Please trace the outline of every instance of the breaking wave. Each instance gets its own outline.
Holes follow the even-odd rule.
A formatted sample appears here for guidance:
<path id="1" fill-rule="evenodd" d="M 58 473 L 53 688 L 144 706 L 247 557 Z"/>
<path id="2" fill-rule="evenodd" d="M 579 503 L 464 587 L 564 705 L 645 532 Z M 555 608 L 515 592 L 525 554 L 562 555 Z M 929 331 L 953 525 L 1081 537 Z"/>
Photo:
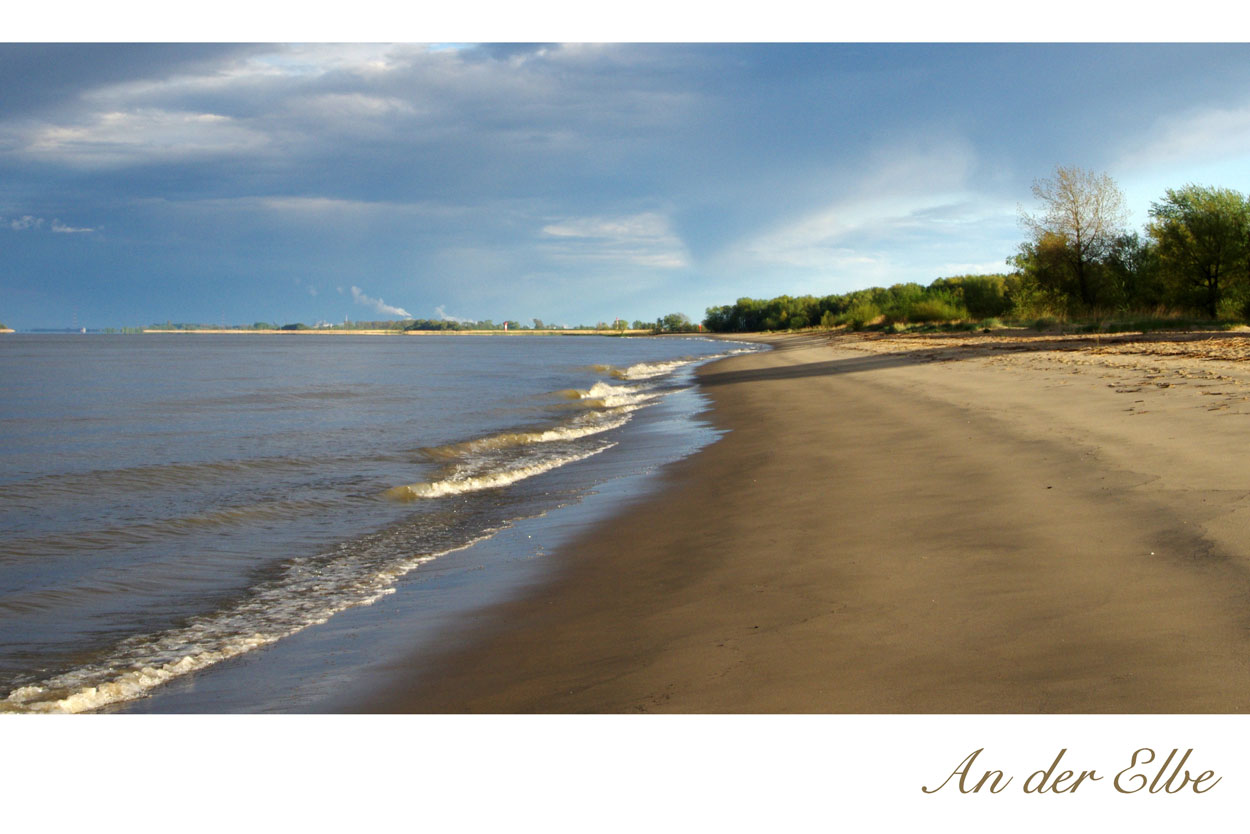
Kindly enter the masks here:
<path id="1" fill-rule="evenodd" d="M 283 561 L 238 598 L 209 613 L 195 615 L 170 628 L 127 637 L 69 671 L 12 680 L 13 690 L 0 699 L 0 712 L 84 712 L 141 697 L 165 683 L 280 640 L 352 607 L 368 605 L 393 592 L 399 578 L 438 557 L 472 547 L 512 523 L 504 510 L 478 516 L 466 508 L 498 503 L 485 496 L 441 504 L 436 499 L 496 490 L 603 453 L 619 444 L 607 434 L 625 426 L 635 413 L 685 385 L 674 373 L 715 356 L 635 363 L 627 367 L 595 366 L 604 377 L 587 388 L 551 392 L 578 408 L 576 415 L 550 426 L 526 427 L 421 450 L 425 459 L 443 465 L 427 480 L 386 489 L 384 497 L 403 502 L 420 502 L 403 522 L 308 556 Z M 89 544 L 135 545 L 215 527 L 230 528 L 242 521 L 263 522 L 333 509 L 318 500 L 279 500 L 271 503 L 217 508 L 148 525 L 139 524 L 83 533 L 107 539 Z M 262 471 L 300 470 L 307 460 L 292 457 L 139 467 L 110 473 L 117 487 L 138 492 L 209 480 L 230 481 Z M 81 486 L 76 478 L 53 476 L 38 481 L 0 486 L 29 501 L 32 486 L 41 500 L 73 496 Z M 74 553 L 88 544 L 83 538 L 65 534 L 43 547 Z"/>
<path id="2" fill-rule="evenodd" d="M 539 444 L 573 440 L 609 431 L 624 425 L 629 419 L 632 408 L 622 407 L 600 412 L 592 412 L 578 417 L 566 424 L 549 429 L 502 433 L 459 443 L 423 449 L 424 455 L 436 460 L 461 457 L 470 454 Z"/>
<path id="3" fill-rule="evenodd" d="M 614 443 L 609 443 L 582 453 L 551 457 L 532 463 L 517 465 L 499 470 L 476 474 L 469 470 L 459 470 L 447 477 L 433 482 L 399 486 L 387 491 L 386 496 L 395 500 L 409 500 L 439 497 L 502 487 L 599 454 L 618 445 Z"/>
<path id="4" fill-rule="evenodd" d="M 395 560 L 394 548 L 404 546 L 405 530 L 397 529 L 370 536 L 309 559 L 293 559 L 278 578 L 258 586 L 238 604 L 214 613 L 192 618 L 184 627 L 128 638 L 101 660 L 45 680 L 18 687 L 0 701 L 0 712 L 78 713 L 137 698 L 168 681 L 256 649 L 328 620 L 334 614 L 351 607 L 368 605 L 393 592 L 395 581 L 422 564 L 449 553 L 468 548 L 496 532 L 491 530 L 467 543 L 435 553 L 419 553 Z"/>

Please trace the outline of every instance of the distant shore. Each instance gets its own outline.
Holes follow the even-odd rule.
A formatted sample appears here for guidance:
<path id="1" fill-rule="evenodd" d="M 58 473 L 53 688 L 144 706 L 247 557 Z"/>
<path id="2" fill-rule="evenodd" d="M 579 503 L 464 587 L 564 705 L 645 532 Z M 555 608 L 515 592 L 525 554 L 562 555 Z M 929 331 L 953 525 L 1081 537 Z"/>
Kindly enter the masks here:
<path id="1" fill-rule="evenodd" d="M 1250 411 L 1250 340 L 1246 336 L 1061 337 L 1018 335 L 769 335 L 775 351 L 731 357 L 701 369 L 700 383 L 714 405 L 709 419 L 728 432 L 719 442 L 663 470 L 661 489 L 556 553 L 554 578 L 525 597 L 493 608 L 446 641 L 447 649 L 395 665 L 359 710 L 390 712 L 614 712 L 1039 713 L 1240 712 L 1250 710 L 1250 634 L 1246 629 L 1250 568 L 1245 549 L 1250 473 L 1240 455 Z"/>
<path id="2" fill-rule="evenodd" d="M 409 331 L 382 329 L 352 330 L 321 328 L 311 328 L 296 330 L 264 329 L 165 329 L 149 328 L 143 330 L 143 334 L 196 334 L 219 335 L 339 335 L 434 336 L 522 336 L 563 335 L 572 336 L 585 335 L 634 336 L 652 334 L 651 330 L 615 330 L 611 329 L 595 330 L 588 329 L 536 330 L 531 329 L 515 330 L 417 330 Z"/>

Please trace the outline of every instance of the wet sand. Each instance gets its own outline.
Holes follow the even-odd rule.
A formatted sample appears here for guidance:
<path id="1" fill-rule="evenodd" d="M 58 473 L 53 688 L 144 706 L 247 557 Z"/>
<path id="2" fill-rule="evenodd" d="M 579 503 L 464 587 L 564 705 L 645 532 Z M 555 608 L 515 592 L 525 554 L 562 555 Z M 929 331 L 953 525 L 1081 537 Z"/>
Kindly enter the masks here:
<path id="1" fill-rule="evenodd" d="M 1250 432 L 1250 341 L 1242 334 L 1138 340 L 1020 336 L 880 337 L 805 335 L 776 338 L 777 350 L 725 359 L 701 370 L 700 381 L 713 403 L 712 422 L 729 431 L 718 443 L 664 470 L 662 488 L 556 554 L 553 578 L 517 600 L 483 611 L 439 657 L 417 656 L 397 666 L 362 711 L 540 713 L 584 712 L 1035 713 L 1243 712 L 1250 708 L 1250 477 L 1244 451 Z"/>

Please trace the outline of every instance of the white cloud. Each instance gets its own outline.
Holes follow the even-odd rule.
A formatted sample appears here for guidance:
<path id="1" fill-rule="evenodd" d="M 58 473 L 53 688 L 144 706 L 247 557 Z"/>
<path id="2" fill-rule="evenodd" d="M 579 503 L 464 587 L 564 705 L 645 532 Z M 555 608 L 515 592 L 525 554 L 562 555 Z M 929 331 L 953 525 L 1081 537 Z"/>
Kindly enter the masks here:
<path id="1" fill-rule="evenodd" d="M 417 201 L 411 202 L 401 202 L 384 200 L 359 200 L 325 196 L 271 196 L 255 197 L 249 196 L 219 200 L 208 200 L 198 201 L 204 204 L 237 207 L 245 209 L 261 209 L 279 214 L 298 215 L 363 215 L 370 213 L 380 216 L 410 215 L 419 217 L 450 218 L 461 217 L 471 210 L 459 205 Z"/>
<path id="2" fill-rule="evenodd" d="M 975 153 L 966 142 L 956 139 L 920 147 L 904 144 L 878 150 L 860 166 L 862 173 L 857 176 L 842 172 L 836 197 L 824 206 L 789 219 L 741 240 L 724 257 L 781 266 L 869 273 L 897 263 L 899 254 L 921 245 L 934 256 L 937 247 L 973 240 L 970 256 L 983 265 L 985 253 L 980 251 L 981 239 L 1007 225 L 1014 230 L 1016 205 L 977 190 L 974 179 L 979 166 Z"/>
<path id="3" fill-rule="evenodd" d="M 805 267 L 828 265 L 845 267 L 877 261 L 879 256 L 858 251 L 869 240 L 876 240 L 905 229 L 928 228 L 937 231 L 957 223 L 951 209 L 966 203 L 966 195 L 935 194 L 916 197 L 882 197 L 840 202 L 747 240 L 740 247 L 741 253 L 755 260 Z"/>
<path id="4" fill-rule="evenodd" d="M 340 199 L 329 197 L 287 196 L 270 196 L 268 197 L 244 197 L 223 201 L 215 201 L 219 204 L 227 203 L 248 208 L 258 207 L 272 211 L 285 212 L 320 213 L 331 212 L 354 212 L 379 206 L 379 204 L 364 201 Z"/>
<path id="5" fill-rule="evenodd" d="M 412 114 L 416 112 L 412 104 L 394 96 L 378 96 L 361 93 L 326 93 L 295 100 L 291 106 L 295 109 L 320 118 L 354 119 L 379 117 L 394 114 Z"/>
<path id="6" fill-rule="evenodd" d="M 22 231 L 42 229 L 47 222 L 45 218 L 28 215 L 6 220 L 0 217 L 0 225 L 6 226 L 15 231 Z M 66 224 L 54 217 L 49 224 L 50 231 L 54 233 L 87 233 L 96 231 L 96 228 L 82 227 L 74 227 Z"/>
<path id="7" fill-rule="evenodd" d="M 1250 134 L 1250 105 L 1239 108 L 1195 110 L 1159 118 L 1151 129 L 1134 137 L 1131 143 L 1123 144 L 1119 156 L 1108 168 L 1125 194 L 1134 223 L 1146 223 L 1151 203 L 1162 198 L 1166 190 L 1192 183 L 1245 190 L 1244 185 L 1250 178 L 1250 145 L 1246 144 L 1245 137 Z"/>
<path id="8" fill-rule="evenodd" d="M 1248 150 L 1246 138 L 1250 133 L 1250 105 L 1237 108 L 1219 108 L 1195 110 L 1169 115 L 1158 119 L 1146 133 L 1137 137 L 1123 148 L 1116 168 L 1129 172 L 1163 166 L 1170 167 L 1210 162 L 1226 158 L 1246 157 Z"/>
<path id="9" fill-rule="evenodd" d="M 926 282 L 942 275 L 999 273 L 1005 270 L 1003 260 L 1012 249 L 1016 228 L 1015 206 L 986 195 L 972 200 L 965 194 L 935 194 L 918 196 L 846 201 L 746 240 L 719 259 L 730 267 L 756 265 L 772 268 L 810 270 L 825 274 L 854 277 L 856 287 L 912 280 Z"/>
<path id="10" fill-rule="evenodd" d="M 53 219 L 51 226 L 51 231 L 57 233 L 87 233 L 95 231 L 95 228 L 81 227 L 72 227 L 63 223 L 58 219 Z"/>
<path id="11" fill-rule="evenodd" d="M 386 304 L 381 298 L 373 298 L 365 294 L 357 286 L 352 286 L 351 291 L 354 302 L 369 307 L 379 314 L 401 318 L 415 318 L 403 308 Z"/>
<path id="12" fill-rule="evenodd" d="M 972 146 L 964 138 L 951 137 L 920 142 L 910 139 L 878 147 L 865 157 L 821 176 L 828 181 L 829 201 L 822 206 L 792 215 L 743 238 L 724 253 L 724 257 L 786 266 L 851 268 L 866 267 L 888 261 L 878 250 L 897 248 L 897 236 L 902 233 L 963 234 L 967 227 L 1002 209 L 996 202 L 976 193 L 971 185 L 979 164 Z"/>
<path id="13" fill-rule="evenodd" d="M 10 228 L 17 231 L 21 231 L 38 228 L 42 226 L 44 222 L 43 218 L 36 217 L 29 215 L 25 215 L 21 217 L 13 219 L 7 223 Z"/>
<path id="14" fill-rule="evenodd" d="M 213 94 L 232 89 L 255 89 L 267 83 L 287 80 L 299 84 L 306 84 L 330 73 L 362 77 L 376 76 L 401 66 L 404 55 L 420 51 L 419 47 L 378 43 L 313 43 L 280 45 L 273 49 L 230 58 L 206 70 L 186 72 L 165 77 L 140 79 L 112 85 L 92 92 L 89 99 L 104 104 L 173 96 Z"/>
<path id="15" fill-rule="evenodd" d="M 236 76 L 268 75 L 300 78 L 317 77 L 330 72 L 361 74 L 375 74 L 393 71 L 406 53 L 424 51 L 424 47 L 413 45 L 398 45 L 382 43 L 310 43 L 286 45 L 274 51 L 252 56 L 234 68 Z"/>
<path id="16" fill-rule="evenodd" d="M 965 189 L 979 162 L 971 145 L 960 137 L 922 144 L 907 141 L 878 148 L 859 166 L 861 173 L 849 186 L 848 190 L 862 198 L 880 195 L 895 197 L 906 195 L 918 196 L 961 191 Z"/>
<path id="17" fill-rule="evenodd" d="M 610 238 L 656 238 L 669 234 L 667 221 L 661 216 L 653 213 L 647 213 L 619 218 L 576 218 L 544 227 L 543 232 L 548 235 L 557 237 Z"/>
<path id="18" fill-rule="evenodd" d="M 1004 258 L 996 261 L 973 263 L 944 263 L 937 267 L 937 274 L 943 276 L 1000 274 L 1008 271 Z"/>
<path id="19" fill-rule="evenodd" d="M 628 263 L 632 265 L 663 268 L 678 268 L 688 266 L 689 260 L 684 244 L 672 230 L 667 218 L 655 213 L 644 213 L 621 217 L 595 217 L 571 218 L 544 226 L 541 231 L 543 236 L 559 241 L 544 248 L 557 259 Z"/>
<path id="20" fill-rule="evenodd" d="M 83 122 L 71 125 L 39 124 L 29 128 L 27 133 L 16 140 L 18 152 L 30 156 L 86 167 L 106 167 L 200 156 L 255 151 L 268 143 L 268 138 L 233 119 L 219 114 L 141 108 L 132 110 L 95 113 Z"/>

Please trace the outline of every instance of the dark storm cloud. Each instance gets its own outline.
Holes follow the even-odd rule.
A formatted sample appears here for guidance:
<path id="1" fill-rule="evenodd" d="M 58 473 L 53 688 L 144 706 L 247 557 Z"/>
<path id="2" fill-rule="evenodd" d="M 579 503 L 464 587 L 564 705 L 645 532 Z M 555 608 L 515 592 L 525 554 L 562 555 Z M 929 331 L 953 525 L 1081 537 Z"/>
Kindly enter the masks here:
<path id="1" fill-rule="evenodd" d="M 662 295 L 691 314 L 744 294 L 841 290 L 866 283 L 932 279 L 945 270 L 998 269 L 1016 244 L 1016 204 L 1027 201 L 1030 182 L 1061 162 L 1132 176 L 1136 167 L 1169 172 L 1201 153 L 1218 162 L 1242 152 L 1213 140 L 1250 124 L 1250 48 L 1243 45 L 798 45 L 540 44 L 471 45 L 295 44 L 274 46 L 108 45 L 0 47 L 0 216 L 50 218 L 40 229 L 0 228 L 8 283 L 39 283 L 49 296 L 65 292 L 150 299 L 153 319 L 194 317 L 175 308 L 219 295 L 238 305 L 240 319 L 271 317 L 299 278 L 291 316 L 342 318 L 323 306 L 349 285 L 424 317 L 438 304 L 480 317 L 595 317 L 601 303 L 630 318 L 652 318 L 663 310 L 623 308 Z M 51 218 L 76 233 L 51 234 Z"/>
<path id="2" fill-rule="evenodd" d="M 7 119 L 43 110 L 62 108 L 73 104 L 83 92 L 114 84 L 140 79 L 162 78 L 172 73 L 210 67 L 224 58 L 259 51 L 265 47 L 250 45 L 181 44 L 47 44 L 29 43 L 25 44 L 0 44 L 0 117 Z"/>

